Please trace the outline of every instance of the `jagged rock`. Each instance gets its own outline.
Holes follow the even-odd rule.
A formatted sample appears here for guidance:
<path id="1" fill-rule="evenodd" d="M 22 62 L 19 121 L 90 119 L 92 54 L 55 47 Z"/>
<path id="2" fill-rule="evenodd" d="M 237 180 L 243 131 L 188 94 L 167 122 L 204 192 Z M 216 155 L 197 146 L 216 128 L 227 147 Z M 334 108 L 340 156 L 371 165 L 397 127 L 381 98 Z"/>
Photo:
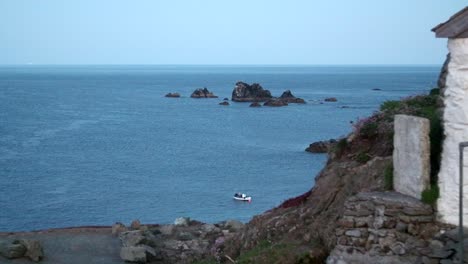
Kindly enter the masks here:
<path id="1" fill-rule="evenodd" d="M 191 95 L 191 98 L 217 98 L 219 97 L 215 95 L 206 88 L 201 89 L 200 87 L 200 89 L 196 89 Z"/>
<path id="2" fill-rule="evenodd" d="M 43 248 L 42 247 L 39 241 L 35 240 L 27 239 L 23 239 L 19 240 L 14 242 L 14 243 L 23 245 L 26 249 L 26 253 L 23 255 L 25 256 L 36 262 L 41 261 L 44 256 Z"/>
<path id="3" fill-rule="evenodd" d="M 119 236 L 120 239 L 124 247 L 136 246 L 137 245 L 145 243 L 146 239 L 144 235 L 144 232 L 140 230 L 133 230 L 135 231 L 130 231 L 122 232 Z"/>
<path id="4" fill-rule="evenodd" d="M 146 263 L 147 261 L 147 248 L 142 246 L 130 246 L 128 247 L 122 247 L 120 253 L 120 257 L 125 261 L 129 262 L 142 263 Z"/>
<path id="5" fill-rule="evenodd" d="M 240 230 L 244 225 L 243 223 L 237 220 L 227 220 L 224 226 L 229 229 L 229 230 L 234 232 Z"/>
<path id="6" fill-rule="evenodd" d="M 137 219 L 135 220 L 133 220 L 130 226 L 131 229 L 136 230 L 140 229 L 141 225 L 140 221 Z"/>
<path id="7" fill-rule="evenodd" d="M 333 97 L 328 97 L 330 98 L 325 98 L 324 101 L 327 102 L 337 102 L 338 101 L 337 98 Z"/>
<path id="8" fill-rule="evenodd" d="M 220 101 L 219 105 L 228 106 L 230 105 L 229 102 L 225 101 L 221 102 Z"/>
<path id="9" fill-rule="evenodd" d="M 166 97 L 173 98 L 179 98 L 180 96 L 180 94 L 178 93 L 168 93 L 164 96 Z"/>
<path id="10" fill-rule="evenodd" d="M 288 103 L 282 100 L 278 99 L 272 99 L 267 101 L 262 105 L 266 106 L 275 107 L 287 106 L 288 104 Z"/>
<path id="11" fill-rule="evenodd" d="M 331 151 L 336 144 L 336 140 L 332 139 L 325 141 L 320 141 L 312 143 L 305 149 L 305 151 L 313 153 L 327 153 Z"/>
<path id="12" fill-rule="evenodd" d="M 251 103 L 249 107 L 261 107 L 261 104 L 257 102 L 252 102 L 254 103 Z"/>
<path id="13" fill-rule="evenodd" d="M 304 104 L 306 103 L 304 99 L 295 97 L 291 92 L 290 90 L 286 90 L 279 98 L 279 99 L 288 103 L 293 103 Z"/>
<path id="14" fill-rule="evenodd" d="M 167 236 L 172 235 L 172 234 L 174 231 L 174 225 L 165 225 L 161 226 L 159 230 L 161 233 L 162 234 Z"/>
<path id="15" fill-rule="evenodd" d="M 124 224 L 120 222 L 116 222 L 112 227 L 112 234 L 117 236 L 122 232 L 128 231 L 128 230 Z"/>
<path id="16" fill-rule="evenodd" d="M 179 226 L 189 226 L 190 222 L 190 218 L 186 217 L 178 217 L 180 218 L 176 218 L 174 222 L 174 225 Z"/>
<path id="17" fill-rule="evenodd" d="M 235 87 L 232 93 L 232 101 L 243 102 L 263 102 L 268 100 L 272 98 L 272 96 L 269 90 L 264 90 L 262 86 L 261 85 L 257 83 L 253 83 L 252 85 L 242 82 L 237 82 Z"/>
<path id="18" fill-rule="evenodd" d="M 18 244 L 6 242 L 1 242 L 0 245 L 0 255 L 6 258 L 10 259 L 19 258 L 23 257 L 27 250 L 25 246 L 21 244 L 17 243 Z"/>

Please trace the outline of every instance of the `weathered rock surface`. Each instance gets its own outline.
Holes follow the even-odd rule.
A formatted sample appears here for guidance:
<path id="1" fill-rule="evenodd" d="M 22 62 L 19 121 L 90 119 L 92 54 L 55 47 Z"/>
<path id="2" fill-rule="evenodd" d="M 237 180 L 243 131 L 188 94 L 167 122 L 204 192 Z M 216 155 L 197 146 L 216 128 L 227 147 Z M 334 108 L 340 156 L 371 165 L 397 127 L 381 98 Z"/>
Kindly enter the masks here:
<path id="1" fill-rule="evenodd" d="M 124 224 L 120 222 L 116 222 L 116 223 L 112 225 L 112 234 L 116 236 L 117 236 L 121 233 L 129 230 L 127 228 Z"/>
<path id="2" fill-rule="evenodd" d="M 44 256 L 44 252 L 42 246 L 38 240 L 26 239 L 21 239 L 19 240 L 14 242 L 14 243 L 18 243 L 22 245 L 26 248 L 26 252 L 23 256 L 27 257 L 33 261 L 37 262 L 42 260 Z"/>
<path id="3" fill-rule="evenodd" d="M 127 247 L 122 247 L 120 253 L 120 257 L 124 260 L 128 262 L 141 263 L 145 263 L 147 262 L 146 249 L 145 247 L 139 246 L 131 246 Z"/>
<path id="4" fill-rule="evenodd" d="M 215 95 L 206 88 L 201 89 L 200 87 L 200 89 L 196 89 L 191 95 L 191 98 L 217 98 L 219 97 Z"/>
<path id="5" fill-rule="evenodd" d="M 164 263 L 193 263 L 194 261 L 209 257 L 221 259 L 222 255 L 225 238 L 231 236 L 236 232 L 243 228 L 243 224 L 235 220 L 230 220 L 216 224 L 204 224 L 196 221 L 192 221 L 188 218 L 181 217 L 176 219 L 175 224 L 156 226 L 149 226 L 147 231 L 138 230 L 123 232 L 120 237 L 122 241 L 122 247 L 120 253 L 121 258 L 126 261 L 131 262 L 145 263 L 149 262 Z"/>
<path id="6" fill-rule="evenodd" d="M 394 122 L 394 150 L 393 154 L 394 174 L 394 189 L 399 192 L 420 199 L 422 191 L 428 189 L 430 184 L 430 141 L 429 137 L 430 127 L 430 121 L 424 118 L 406 115 L 395 115 Z"/>
<path id="7" fill-rule="evenodd" d="M 166 97 L 173 98 L 179 98 L 180 96 L 180 94 L 178 93 L 168 93 L 164 96 Z"/>
<path id="8" fill-rule="evenodd" d="M 304 104 L 306 103 L 304 99 L 295 97 L 290 90 L 286 90 L 279 98 L 281 100 L 286 102 L 287 103 L 293 103 Z"/>
<path id="9" fill-rule="evenodd" d="M 260 84 L 256 83 L 250 85 L 246 83 L 242 82 L 237 82 L 235 88 L 233 89 L 232 96 L 232 101 L 243 102 L 263 102 L 268 100 L 272 98 L 272 96 L 269 90 L 264 90 L 262 86 Z"/>
<path id="10" fill-rule="evenodd" d="M 336 140 L 334 139 L 329 139 L 331 140 L 322 141 L 318 141 L 310 144 L 309 147 L 306 148 L 305 151 L 313 153 L 327 153 L 331 151 L 336 144 Z"/>
<path id="11" fill-rule="evenodd" d="M 4 242 L 0 242 L 0 255 L 6 258 L 11 259 L 20 258 L 24 256 L 27 250 L 25 246 L 19 243 Z"/>
<path id="12" fill-rule="evenodd" d="M 267 101 L 262 105 L 265 106 L 276 107 L 287 106 L 288 104 L 287 102 L 279 99 L 271 99 Z"/>

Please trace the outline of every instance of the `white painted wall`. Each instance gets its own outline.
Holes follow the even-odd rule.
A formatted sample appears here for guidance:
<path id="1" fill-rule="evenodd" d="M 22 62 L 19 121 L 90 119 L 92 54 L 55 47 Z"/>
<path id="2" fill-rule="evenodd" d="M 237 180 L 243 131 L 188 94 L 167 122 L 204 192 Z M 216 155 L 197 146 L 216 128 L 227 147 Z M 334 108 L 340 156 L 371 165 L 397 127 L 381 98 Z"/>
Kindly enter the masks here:
<path id="1" fill-rule="evenodd" d="M 448 46 L 451 56 L 450 62 L 448 66 L 448 73 L 444 98 L 444 116 L 443 114 L 445 139 L 443 145 L 441 167 L 438 178 L 439 178 L 440 197 L 437 204 L 438 213 L 438 217 L 440 221 L 457 225 L 459 220 L 459 149 L 458 144 L 463 141 L 468 141 L 468 38 L 461 38 L 459 39 L 448 39 Z M 468 151 L 465 152 L 464 176 L 464 226 L 468 226 Z"/>

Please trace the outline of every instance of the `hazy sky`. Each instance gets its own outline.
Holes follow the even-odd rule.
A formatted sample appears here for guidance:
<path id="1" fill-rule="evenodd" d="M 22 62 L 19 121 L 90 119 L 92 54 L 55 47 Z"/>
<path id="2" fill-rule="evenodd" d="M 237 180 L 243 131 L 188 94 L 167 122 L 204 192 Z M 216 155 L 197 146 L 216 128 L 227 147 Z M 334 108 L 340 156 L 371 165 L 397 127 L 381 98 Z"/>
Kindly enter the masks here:
<path id="1" fill-rule="evenodd" d="M 325 1 L 303 0 L 238 0 L 234 1 L 212 0 L 62 0 L 0 0 L 0 64 L 240 64 L 442 64 L 446 53 L 446 39 L 436 39 L 430 29 L 464 7 L 465 3 L 461 0 L 394 0 L 390 1 L 368 0 L 335 0 Z"/>

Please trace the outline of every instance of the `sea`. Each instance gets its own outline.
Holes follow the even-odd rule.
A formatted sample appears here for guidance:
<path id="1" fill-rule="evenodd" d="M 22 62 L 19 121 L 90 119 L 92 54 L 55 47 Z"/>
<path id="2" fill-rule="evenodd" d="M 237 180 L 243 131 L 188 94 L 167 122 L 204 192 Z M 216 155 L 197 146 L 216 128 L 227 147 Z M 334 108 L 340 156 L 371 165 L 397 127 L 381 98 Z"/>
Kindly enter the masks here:
<path id="1" fill-rule="evenodd" d="M 312 142 L 345 136 L 353 130 L 351 123 L 378 110 L 381 103 L 427 92 L 435 86 L 441 65 L 417 66 L 297 66 L 157 65 L 112 65 L 48 66 L 29 65 L 25 66 L 0 66 L 0 231 L 21 231 L 78 226 L 111 225 L 116 222 L 130 223 L 134 218 L 146 223 L 167 224 L 182 216 L 211 224 L 231 218 L 246 222 L 253 217 L 311 189 L 314 185 L 314 178 L 326 164 L 327 154 L 311 154 L 303 150 Z M 306 100 L 307 104 L 291 104 L 285 107 L 269 107 L 251 108 L 248 103 L 230 102 L 229 106 L 218 105 L 225 98 L 230 98 L 237 81 L 260 84 L 275 96 L 280 96 L 285 89 Z M 194 99 L 189 96 L 195 89 L 204 87 L 218 95 L 218 99 Z M 251 203 L 233 201 L 234 192 L 243 192 L 253 197 Z M 164 98 L 168 92 L 180 92 L 181 98 Z M 336 97 L 338 102 L 323 102 L 326 97 Z"/>

